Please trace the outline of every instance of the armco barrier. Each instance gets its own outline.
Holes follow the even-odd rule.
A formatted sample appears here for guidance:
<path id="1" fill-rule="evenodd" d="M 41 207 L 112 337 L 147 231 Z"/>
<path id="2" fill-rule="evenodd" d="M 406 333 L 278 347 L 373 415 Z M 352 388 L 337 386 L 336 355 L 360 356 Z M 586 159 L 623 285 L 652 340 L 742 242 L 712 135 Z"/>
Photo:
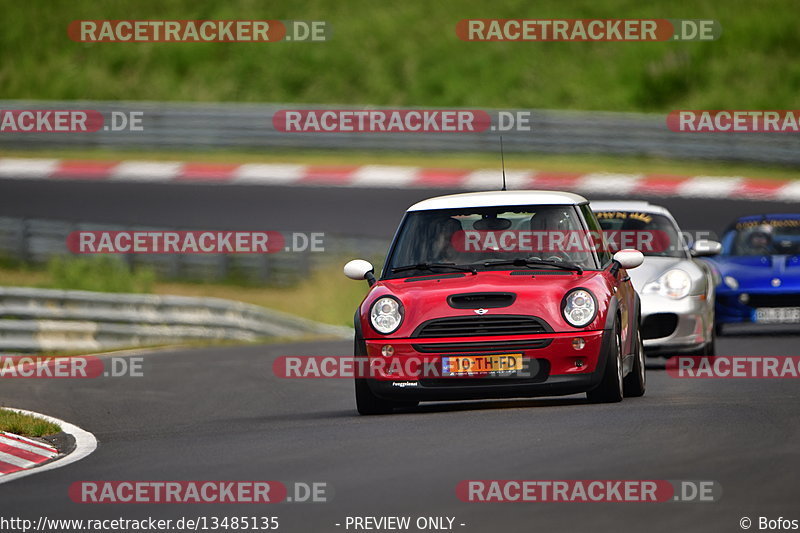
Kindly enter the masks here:
<path id="1" fill-rule="evenodd" d="M 182 279 L 208 281 L 222 280 L 235 276 L 254 282 L 278 286 L 292 285 L 310 272 L 310 252 L 302 252 L 259 254 L 120 254 L 132 266 L 149 266 L 163 279 Z M 69 254 L 66 243 L 67 237 L 72 231 L 161 231 L 175 228 L 161 228 L 104 224 L 79 223 L 57 220 L 31 219 L 0 217 L 0 256 L 19 260 L 31 264 L 44 265 L 52 258 Z"/>
<path id="2" fill-rule="evenodd" d="M 92 133 L 59 133 L 3 132 L 0 136 L 0 147 L 30 149 L 65 147 L 120 149 L 189 149 L 232 148 L 243 149 L 276 148 L 335 149 L 440 152 L 498 152 L 498 132 L 490 129 L 479 133 L 333 133 L 285 132 L 274 129 L 272 119 L 277 111 L 289 109 L 326 109 L 319 105 L 207 103 L 0 100 L 0 110 L 49 109 L 97 110 L 107 117 L 113 112 L 142 112 L 142 131 L 99 131 Z M 706 159 L 794 165 L 800 165 L 800 135 L 784 133 L 674 133 L 667 128 L 666 115 L 630 113 L 511 109 L 510 113 L 529 112 L 531 131 L 503 131 L 505 151 L 556 154 L 597 153 L 611 155 L 633 155 L 683 159 Z"/>
<path id="3" fill-rule="evenodd" d="M 92 350 L 151 345 L 196 340 L 253 340 L 270 337 L 290 338 L 311 335 L 319 335 L 346 338 L 352 337 L 352 329 L 319 323 L 249 304 L 215 298 L 105 293 L 12 287 L 0 287 L 0 352 L 19 352 Z"/>

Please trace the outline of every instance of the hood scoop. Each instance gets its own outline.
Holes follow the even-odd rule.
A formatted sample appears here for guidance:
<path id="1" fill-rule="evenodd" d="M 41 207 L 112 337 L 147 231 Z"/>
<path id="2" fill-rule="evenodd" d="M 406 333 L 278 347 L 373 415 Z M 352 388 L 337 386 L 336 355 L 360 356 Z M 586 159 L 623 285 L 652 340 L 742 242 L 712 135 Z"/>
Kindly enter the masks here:
<path id="1" fill-rule="evenodd" d="M 564 270 L 515 270 L 511 271 L 509 275 L 516 276 L 522 275 L 529 276 L 549 275 L 564 276 L 571 276 L 576 274 L 575 272 Z"/>
<path id="2" fill-rule="evenodd" d="M 435 280 L 455 278 L 465 277 L 467 275 L 463 273 L 444 273 L 440 274 L 436 274 L 414 277 L 405 278 L 404 283 L 418 282 Z"/>
<path id="3" fill-rule="evenodd" d="M 459 309 L 479 309 L 498 308 L 507 307 L 513 304 L 516 298 L 516 294 L 505 292 L 482 292 L 478 293 L 469 293 L 450 295 L 447 299 L 449 305 L 454 308 Z"/>

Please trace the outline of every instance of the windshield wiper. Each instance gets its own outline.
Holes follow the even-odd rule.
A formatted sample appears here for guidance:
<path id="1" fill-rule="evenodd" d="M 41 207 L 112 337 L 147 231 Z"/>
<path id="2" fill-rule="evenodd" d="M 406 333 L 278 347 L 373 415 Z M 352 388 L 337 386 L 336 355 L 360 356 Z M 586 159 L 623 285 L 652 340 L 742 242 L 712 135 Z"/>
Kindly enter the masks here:
<path id="1" fill-rule="evenodd" d="M 408 265 L 391 268 L 392 273 L 415 270 L 422 270 L 433 271 L 434 268 L 447 268 L 459 271 L 470 272 L 473 274 L 477 274 L 477 269 L 473 267 L 458 265 L 454 263 L 421 263 L 413 265 Z"/>
<path id="2" fill-rule="evenodd" d="M 526 258 L 516 258 L 505 260 L 501 259 L 497 260 L 490 260 L 483 263 L 484 266 L 509 265 L 523 267 L 550 266 L 571 271 L 575 271 L 582 275 L 584 270 L 582 267 L 576 264 L 568 262 L 560 262 L 543 260 Z"/>

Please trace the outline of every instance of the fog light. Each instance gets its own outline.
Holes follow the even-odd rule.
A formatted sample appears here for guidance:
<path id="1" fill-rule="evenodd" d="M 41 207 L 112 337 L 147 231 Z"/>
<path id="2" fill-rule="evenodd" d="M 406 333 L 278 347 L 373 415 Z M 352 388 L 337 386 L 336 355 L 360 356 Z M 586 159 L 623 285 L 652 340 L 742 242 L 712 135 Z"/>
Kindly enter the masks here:
<path id="1" fill-rule="evenodd" d="M 739 301 L 744 304 L 746 304 L 749 300 L 749 295 L 746 293 L 741 293 L 739 297 Z"/>
<path id="2" fill-rule="evenodd" d="M 576 359 L 574 365 L 577 368 L 581 368 L 585 365 L 584 364 L 583 360 L 579 359 Z"/>
<path id="3" fill-rule="evenodd" d="M 576 338 L 572 340 L 572 345 L 575 350 L 582 350 L 585 346 L 585 340 L 582 338 Z"/>
<path id="4" fill-rule="evenodd" d="M 384 357 L 390 357 L 394 355 L 394 349 L 392 345 L 385 345 L 381 348 L 381 352 Z"/>

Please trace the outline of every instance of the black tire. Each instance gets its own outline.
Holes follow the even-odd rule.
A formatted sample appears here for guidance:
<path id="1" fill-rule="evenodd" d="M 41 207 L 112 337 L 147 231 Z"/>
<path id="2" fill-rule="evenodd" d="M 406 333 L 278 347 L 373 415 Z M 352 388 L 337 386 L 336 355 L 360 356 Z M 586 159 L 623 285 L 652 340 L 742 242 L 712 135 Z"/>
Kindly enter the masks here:
<path id="1" fill-rule="evenodd" d="M 589 401 L 593 403 L 613 403 L 620 402 L 623 397 L 623 383 L 621 353 L 621 337 L 619 324 L 615 324 L 613 343 L 607 358 L 603 376 L 599 385 L 594 389 L 586 393 Z"/>
<path id="2" fill-rule="evenodd" d="M 355 378 L 355 392 L 357 411 L 362 415 L 372 415 L 391 414 L 395 406 L 393 402 L 379 398 L 370 389 L 366 379 L 360 378 Z"/>
<path id="3" fill-rule="evenodd" d="M 712 358 L 716 356 L 716 344 L 715 346 L 716 333 L 712 332 L 712 336 L 710 341 L 705 345 L 703 355 L 707 357 Z"/>
<path id="4" fill-rule="evenodd" d="M 395 406 L 392 402 L 377 397 L 370 389 L 366 379 L 358 377 L 354 379 L 355 383 L 355 395 L 357 411 L 362 415 L 371 415 L 390 414 Z M 354 338 L 354 355 L 356 359 L 367 359 L 367 354 L 366 345 L 364 339 L 357 332 Z"/>
<path id="5" fill-rule="evenodd" d="M 640 397 L 645 394 L 646 386 L 646 372 L 644 354 L 644 349 L 640 331 L 637 331 L 636 348 L 632 370 L 623 380 L 623 392 L 625 397 Z"/>
<path id="6" fill-rule="evenodd" d="M 388 414 L 392 413 L 395 408 L 412 408 L 418 405 L 419 401 L 392 401 L 383 399 L 374 395 L 370 388 L 365 378 L 355 378 L 355 388 L 356 406 L 360 415 L 373 415 Z M 354 340 L 354 354 L 356 358 L 366 358 L 367 356 L 364 340 L 356 333 Z"/>

